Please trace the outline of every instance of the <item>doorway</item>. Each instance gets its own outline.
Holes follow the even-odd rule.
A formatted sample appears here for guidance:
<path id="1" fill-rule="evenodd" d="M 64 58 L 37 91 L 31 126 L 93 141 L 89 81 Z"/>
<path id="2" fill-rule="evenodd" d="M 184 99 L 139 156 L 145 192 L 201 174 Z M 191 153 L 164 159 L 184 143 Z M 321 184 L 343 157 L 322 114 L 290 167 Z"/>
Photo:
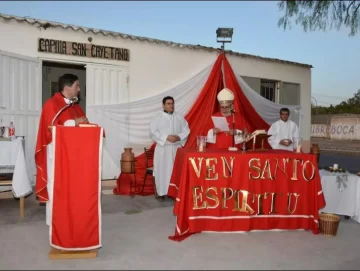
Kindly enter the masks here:
<path id="1" fill-rule="evenodd" d="M 86 69 L 84 64 L 71 64 L 67 63 L 53 62 L 43 61 L 42 70 L 42 105 L 51 97 L 58 91 L 58 80 L 61 75 L 68 73 L 73 74 L 78 76 L 80 84 L 79 104 L 86 115 Z"/>

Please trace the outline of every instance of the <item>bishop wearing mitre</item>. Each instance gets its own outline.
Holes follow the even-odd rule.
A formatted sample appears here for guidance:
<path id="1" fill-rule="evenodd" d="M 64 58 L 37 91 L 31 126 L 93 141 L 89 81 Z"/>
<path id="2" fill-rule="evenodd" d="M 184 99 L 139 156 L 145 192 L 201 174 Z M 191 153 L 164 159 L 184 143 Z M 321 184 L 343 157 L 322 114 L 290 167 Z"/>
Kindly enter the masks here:
<path id="1" fill-rule="evenodd" d="M 213 128 L 208 131 L 207 138 L 208 148 L 216 148 L 227 149 L 232 146 L 233 142 L 233 137 L 235 133 L 235 146 L 240 150 L 240 145 L 243 141 L 242 131 L 245 127 L 250 133 L 248 124 L 240 114 L 239 112 L 234 112 L 233 104 L 234 100 L 234 94 L 229 88 L 225 88 L 219 92 L 217 96 L 217 99 L 220 105 L 220 111 L 213 114 L 214 117 L 225 117 L 228 127 L 227 131 L 218 128 L 213 125 Z M 235 121 L 235 129 L 233 129 L 233 121 Z"/>

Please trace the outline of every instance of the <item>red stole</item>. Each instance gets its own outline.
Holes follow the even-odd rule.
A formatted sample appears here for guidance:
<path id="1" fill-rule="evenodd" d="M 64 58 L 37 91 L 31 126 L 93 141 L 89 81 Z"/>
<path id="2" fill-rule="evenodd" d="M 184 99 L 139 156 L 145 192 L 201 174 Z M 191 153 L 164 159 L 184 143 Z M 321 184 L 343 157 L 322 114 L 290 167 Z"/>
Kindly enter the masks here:
<path id="1" fill-rule="evenodd" d="M 40 119 L 35 153 L 35 160 L 37 168 L 36 179 L 36 196 L 38 196 L 40 202 L 44 202 L 48 201 L 47 180 L 47 153 L 46 148 L 48 144 L 52 142 L 52 136 L 51 132 L 48 127 L 51 125 L 52 121 L 55 116 L 66 104 L 63 96 L 58 92 L 44 104 Z M 78 104 L 74 104 L 62 112 L 55 121 L 53 125 L 63 125 L 68 120 L 78 118 L 85 116 L 84 112 Z"/>
<path id="2" fill-rule="evenodd" d="M 227 149 L 232 145 L 233 140 L 233 136 L 225 132 L 219 132 L 216 136 L 216 143 L 214 144 L 209 143 L 207 146 L 208 148 Z M 242 130 L 246 127 L 247 131 L 250 132 L 248 123 L 243 119 L 239 113 L 235 113 L 235 129 Z M 233 127 L 233 116 L 231 115 L 227 117 L 226 118 L 229 128 L 230 129 L 234 128 Z M 212 115 L 218 117 L 224 116 L 220 112 L 216 112 L 216 113 Z M 235 144 L 235 146 L 239 149 L 241 146 L 241 144 Z M 214 126 L 211 128 L 215 128 Z"/>

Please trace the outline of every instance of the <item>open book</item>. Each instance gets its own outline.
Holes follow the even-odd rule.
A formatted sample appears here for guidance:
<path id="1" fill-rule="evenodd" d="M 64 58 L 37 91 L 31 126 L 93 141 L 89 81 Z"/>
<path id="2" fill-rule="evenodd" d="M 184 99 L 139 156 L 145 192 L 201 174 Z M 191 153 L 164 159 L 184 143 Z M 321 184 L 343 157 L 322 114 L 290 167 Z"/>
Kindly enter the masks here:
<path id="1" fill-rule="evenodd" d="M 246 141 L 247 142 L 251 140 L 252 139 L 254 139 L 255 141 L 256 136 L 261 135 L 262 135 L 266 136 L 267 134 L 266 130 L 255 130 L 255 131 L 247 136 Z"/>
<path id="2" fill-rule="evenodd" d="M 87 123 L 79 123 L 79 127 L 98 127 L 98 125 L 97 124 Z"/>

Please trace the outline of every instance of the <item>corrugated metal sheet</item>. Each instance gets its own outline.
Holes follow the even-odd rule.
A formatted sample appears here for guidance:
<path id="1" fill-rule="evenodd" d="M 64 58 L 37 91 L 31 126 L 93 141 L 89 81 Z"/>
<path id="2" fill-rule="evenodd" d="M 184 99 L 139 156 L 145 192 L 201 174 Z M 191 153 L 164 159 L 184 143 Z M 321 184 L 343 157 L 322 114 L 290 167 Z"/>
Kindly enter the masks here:
<path id="1" fill-rule="evenodd" d="M 0 12 L 0 18 L 3 18 L 5 20 L 15 20 L 19 22 L 24 22 L 32 25 L 36 25 L 43 28 L 58 27 L 64 29 L 69 29 L 75 31 L 81 31 L 85 33 L 91 32 L 95 34 L 101 34 L 107 36 L 120 37 L 124 39 L 137 40 L 144 42 L 156 43 L 174 47 L 185 48 L 196 50 L 213 51 L 221 52 L 221 50 L 217 48 L 209 47 L 198 45 L 194 45 L 178 43 L 156 39 L 131 35 L 126 34 L 117 32 L 84 27 L 49 21 L 37 19 L 26 17 L 22 17 L 10 15 L 2 14 Z M 278 59 L 274 58 L 267 58 L 253 55 L 234 52 L 230 50 L 226 50 L 227 54 L 241 57 L 252 58 L 268 61 L 305 67 L 309 68 L 313 68 L 312 65 L 283 60 Z"/>
<path id="2" fill-rule="evenodd" d="M 90 105 L 117 104 L 124 103 L 129 101 L 128 85 L 127 81 L 128 75 L 128 67 L 118 66 L 104 65 L 90 64 L 90 63 L 86 65 L 86 105 Z"/>
<path id="3" fill-rule="evenodd" d="M 25 154 L 28 165 L 28 171 L 33 181 L 35 180 L 36 167 L 34 157 L 37 131 L 41 109 L 41 61 L 23 56 L 8 53 L 0 51 L 0 118 L 2 118 L 4 125 L 9 125 L 12 120 L 14 123 L 16 136 L 25 136 Z"/>

